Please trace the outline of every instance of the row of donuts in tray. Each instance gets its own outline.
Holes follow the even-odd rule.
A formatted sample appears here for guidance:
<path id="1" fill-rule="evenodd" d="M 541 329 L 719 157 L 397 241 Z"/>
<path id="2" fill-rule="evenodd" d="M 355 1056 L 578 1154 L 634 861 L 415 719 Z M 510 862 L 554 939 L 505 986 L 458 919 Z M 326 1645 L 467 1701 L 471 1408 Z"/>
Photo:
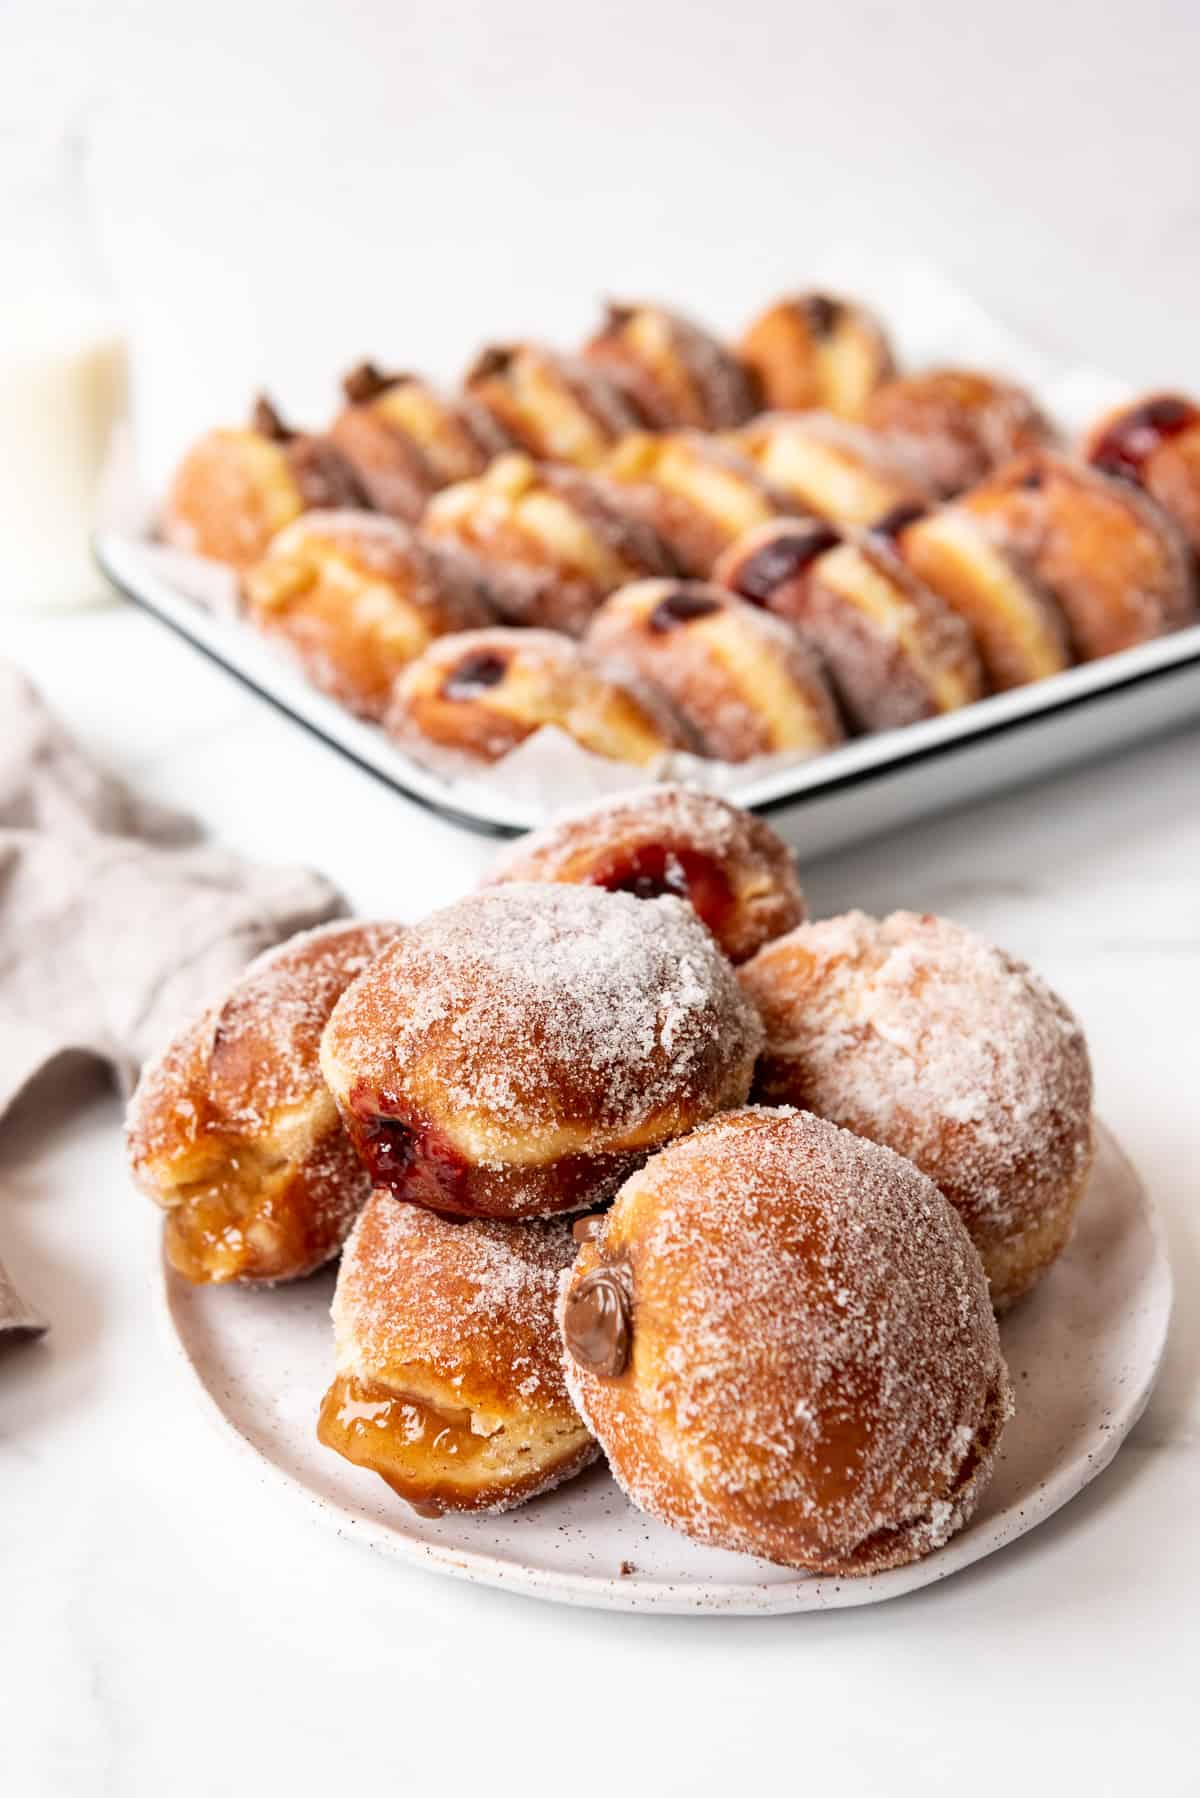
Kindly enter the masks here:
<path id="1" fill-rule="evenodd" d="M 291 431 L 263 400 L 249 429 L 212 431 L 183 459 L 162 519 L 169 541 L 236 566 L 246 615 L 294 656 L 313 681 L 361 716 L 379 722 L 419 761 L 453 773 L 494 762 L 543 725 L 556 725 L 596 755 L 647 766 L 674 749 L 737 763 L 765 754 L 810 755 L 851 736 L 921 720 L 1158 636 L 1197 618 L 1196 548 L 1200 548 L 1200 410 L 1181 397 L 1158 395 L 1104 418 L 1070 459 L 1031 397 L 1007 380 L 960 369 L 898 374 L 882 325 L 860 305 L 813 292 L 770 306 L 731 350 L 694 324 L 656 306 L 618 306 L 576 357 L 526 343 L 484 350 L 456 394 L 364 364 L 345 378 L 345 404 L 324 434 Z"/>
<path id="2" fill-rule="evenodd" d="M 273 1282 L 303 1276 L 344 1250 L 334 1297 L 335 1372 L 317 1423 L 322 1442 L 424 1512 L 505 1510 L 562 1482 L 602 1453 L 634 1504 L 699 1539 L 801 1567 L 858 1575 L 905 1562 L 941 1545 L 972 1514 L 1014 1405 L 995 1318 L 1040 1282 L 1068 1240 L 1093 1160 L 1092 1082 L 1085 1039 L 1067 1007 L 1024 965 L 949 920 L 905 913 L 808 921 L 790 850 L 764 822 L 709 794 L 663 785 L 594 805 L 510 847 L 477 892 L 413 925 L 336 922 L 264 955 L 144 1072 L 129 1109 L 128 1146 L 134 1178 L 163 1208 L 171 1264 L 193 1282 Z"/>

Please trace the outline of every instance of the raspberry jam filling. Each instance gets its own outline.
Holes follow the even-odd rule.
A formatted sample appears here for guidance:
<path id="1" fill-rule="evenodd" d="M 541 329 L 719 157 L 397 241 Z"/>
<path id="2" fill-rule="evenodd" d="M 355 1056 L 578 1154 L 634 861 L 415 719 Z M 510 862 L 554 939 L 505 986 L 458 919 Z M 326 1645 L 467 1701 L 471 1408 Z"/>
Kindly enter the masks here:
<path id="1" fill-rule="evenodd" d="M 692 594 L 680 591 L 665 598 L 657 605 L 647 620 L 649 629 L 658 633 L 670 632 L 692 622 L 719 612 L 724 608 L 718 599 L 702 594 Z"/>
<path id="2" fill-rule="evenodd" d="M 465 1184 L 470 1165 L 440 1129 L 410 1110 L 396 1095 L 362 1090 L 351 1094 L 349 1127 L 356 1151 L 376 1184 L 396 1197 L 442 1213 L 458 1213 L 463 1209 Z"/>
<path id="3" fill-rule="evenodd" d="M 645 900 L 670 895 L 689 901 L 704 925 L 717 934 L 733 909 L 734 897 L 727 875 L 716 861 L 697 851 L 649 843 L 632 850 L 614 852 L 596 865 L 590 876 L 591 883 L 612 892 L 624 892 Z"/>
<path id="4" fill-rule="evenodd" d="M 465 658 L 447 677 L 442 686 L 442 696 L 454 700 L 469 699 L 501 682 L 506 674 L 508 664 L 504 658 L 491 652 L 481 652 Z"/>
<path id="5" fill-rule="evenodd" d="M 1187 429 L 1200 419 L 1200 412 L 1187 400 L 1173 396 L 1160 396 L 1129 410 L 1116 419 L 1094 448 L 1091 457 L 1093 464 L 1103 472 L 1134 480 L 1140 479 L 1145 462 L 1165 441 Z"/>
<path id="6" fill-rule="evenodd" d="M 778 588 L 805 572 L 818 557 L 839 543 L 839 535 L 824 523 L 814 520 L 779 535 L 751 554 L 737 571 L 734 582 L 735 589 L 742 598 L 761 605 L 766 604 Z"/>

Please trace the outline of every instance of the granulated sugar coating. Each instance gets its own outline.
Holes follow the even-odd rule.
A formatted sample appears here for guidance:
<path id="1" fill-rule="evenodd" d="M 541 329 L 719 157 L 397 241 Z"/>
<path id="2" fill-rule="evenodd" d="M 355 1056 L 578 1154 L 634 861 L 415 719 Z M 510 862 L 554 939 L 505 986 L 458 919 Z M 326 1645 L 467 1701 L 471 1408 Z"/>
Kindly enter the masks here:
<path id="1" fill-rule="evenodd" d="M 957 924 L 928 915 L 896 913 L 879 922 L 858 912 L 801 926 L 765 949 L 741 970 L 742 985 L 762 1013 L 769 1040 L 756 1077 L 756 1095 L 765 1101 L 798 1104 L 906 1155 L 938 1184 L 962 1215 L 986 1262 L 998 1305 L 1007 1304 L 1032 1284 L 1063 1246 L 1090 1168 L 1093 1144 L 1091 1071 L 1084 1035 L 1070 1011 L 1028 967 Z"/>
<path id="2" fill-rule="evenodd" d="M 532 1163 L 569 1151 L 646 1146 L 745 1098 L 762 1027 L 729 966 L 689 907 L 673 897 L 647 901 L 584 887 L 516 883 L 479 892 L 417 924 L 344 995 L 330 1021 L 322 1054 L 327 1076 L 339 1098 L 351 1085 L 416 1110 L 452 1133 L 475 1159 Z"/>
<path id="3" fill-rule="evenodd" d="M 523 838 L 497 860 L 487 883 L 535 880 L 595 885 L 648 897 L 668 891 L 688 899 L 730 959 L 742 962 L 768 941 L 798 924 L 804 918 L 804 901 L 790 849 L 768 824 L 717 796 L 673 783 L 610 797 L 564 815 L 544 829 Z"/>
<path id="4" fill-rule="evenodd" d="M 958 1216 L 930 1181 L 900 1157 L 806 1113 L 745 1110 L 713 1122 L 657 1154 L 622 1187 L 599 1236 L 583 1245 L 563 1292 L 604 1267 L 626 1286 L 632 1321 L 632 1353 L 625 1371 L 608 1379 L 567 1360 L 568 1385 L 633 1503 L 704 1541 L 814 1570 L 863 1575 L 908 1562 L 942 1544 L 968 1519 L 985 1487 L 1013 1401 L 982 1267 Z"/>

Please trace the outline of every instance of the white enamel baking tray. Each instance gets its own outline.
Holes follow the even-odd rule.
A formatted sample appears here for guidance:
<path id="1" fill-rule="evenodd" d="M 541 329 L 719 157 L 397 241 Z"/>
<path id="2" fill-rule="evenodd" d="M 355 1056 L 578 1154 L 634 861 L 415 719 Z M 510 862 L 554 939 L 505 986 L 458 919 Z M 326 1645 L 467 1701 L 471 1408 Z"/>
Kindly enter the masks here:
<path id="1" fill-rule="evenodd" d="M 1200 716 L 1200 625 L 1008 693 L 992 696 L 950 715 L 864 738 L 808 761 L 732 774 L 719 790 L 764 816 L 815 855 L 930 813 L 1006 789 Z M 539 825 L 561 808 L 565 797 L 544 780 L 478 783 L 446 780 L 416 764 L 377 729 L 355 718 L 310 686 L 297 670 L 228 607 L 212 607 L 186 590 L 183 559 L 144 539 L 105 531 L 94 542 L 98 564 L 116 587 L 270 703 L 396 791 L 478 831 L 509 836 Z M 629 773 L 614 766 L 614 781 L 627 784 Z"/>

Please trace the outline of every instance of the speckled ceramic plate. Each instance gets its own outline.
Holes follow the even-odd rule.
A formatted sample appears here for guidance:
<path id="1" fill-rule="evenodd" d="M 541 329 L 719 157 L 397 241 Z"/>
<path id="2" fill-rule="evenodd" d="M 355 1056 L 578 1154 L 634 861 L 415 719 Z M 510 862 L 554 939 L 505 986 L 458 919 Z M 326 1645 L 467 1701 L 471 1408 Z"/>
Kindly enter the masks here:
<path id="1" fill-rule="evenodd" d="M 1019 1403 L 995 1477 L 973 1522 L 945 1548 L 917 1564 L 859 1581 L 806 1576 L 750 1558 L 702 1547 L 635 1512 L 601 1465 L 540 1500 L 502 1517 L 420 1519 L 377 1479 L 318 1446 L 314 1432 L 316 1409 L 331 1372 L 330 1273 L 275 1290 L 192 1288 L 164 1267 L 165 1304 L 174 1339 L 209 1412 L 230 1440 L 268 1466 L 283 1487 L 307 1501 L 332 1528 L 373 1548 L 444 1573 L 561 1602 L 621 1609 L 754 1614 L 805 1611 L 879 1602 L 941 1579 L 1013 1541 L 1064 1505 L 1107 1466 L 1145 1406 L 1164 1350 L 1173 1291 L 1163 1231 L 1146 1192 L 1111 1137 L 1102 1130 L 1096 1167 L 1072 1245 L 1040 1288 L 1003 1323 L 1001 1332 Z"/>

